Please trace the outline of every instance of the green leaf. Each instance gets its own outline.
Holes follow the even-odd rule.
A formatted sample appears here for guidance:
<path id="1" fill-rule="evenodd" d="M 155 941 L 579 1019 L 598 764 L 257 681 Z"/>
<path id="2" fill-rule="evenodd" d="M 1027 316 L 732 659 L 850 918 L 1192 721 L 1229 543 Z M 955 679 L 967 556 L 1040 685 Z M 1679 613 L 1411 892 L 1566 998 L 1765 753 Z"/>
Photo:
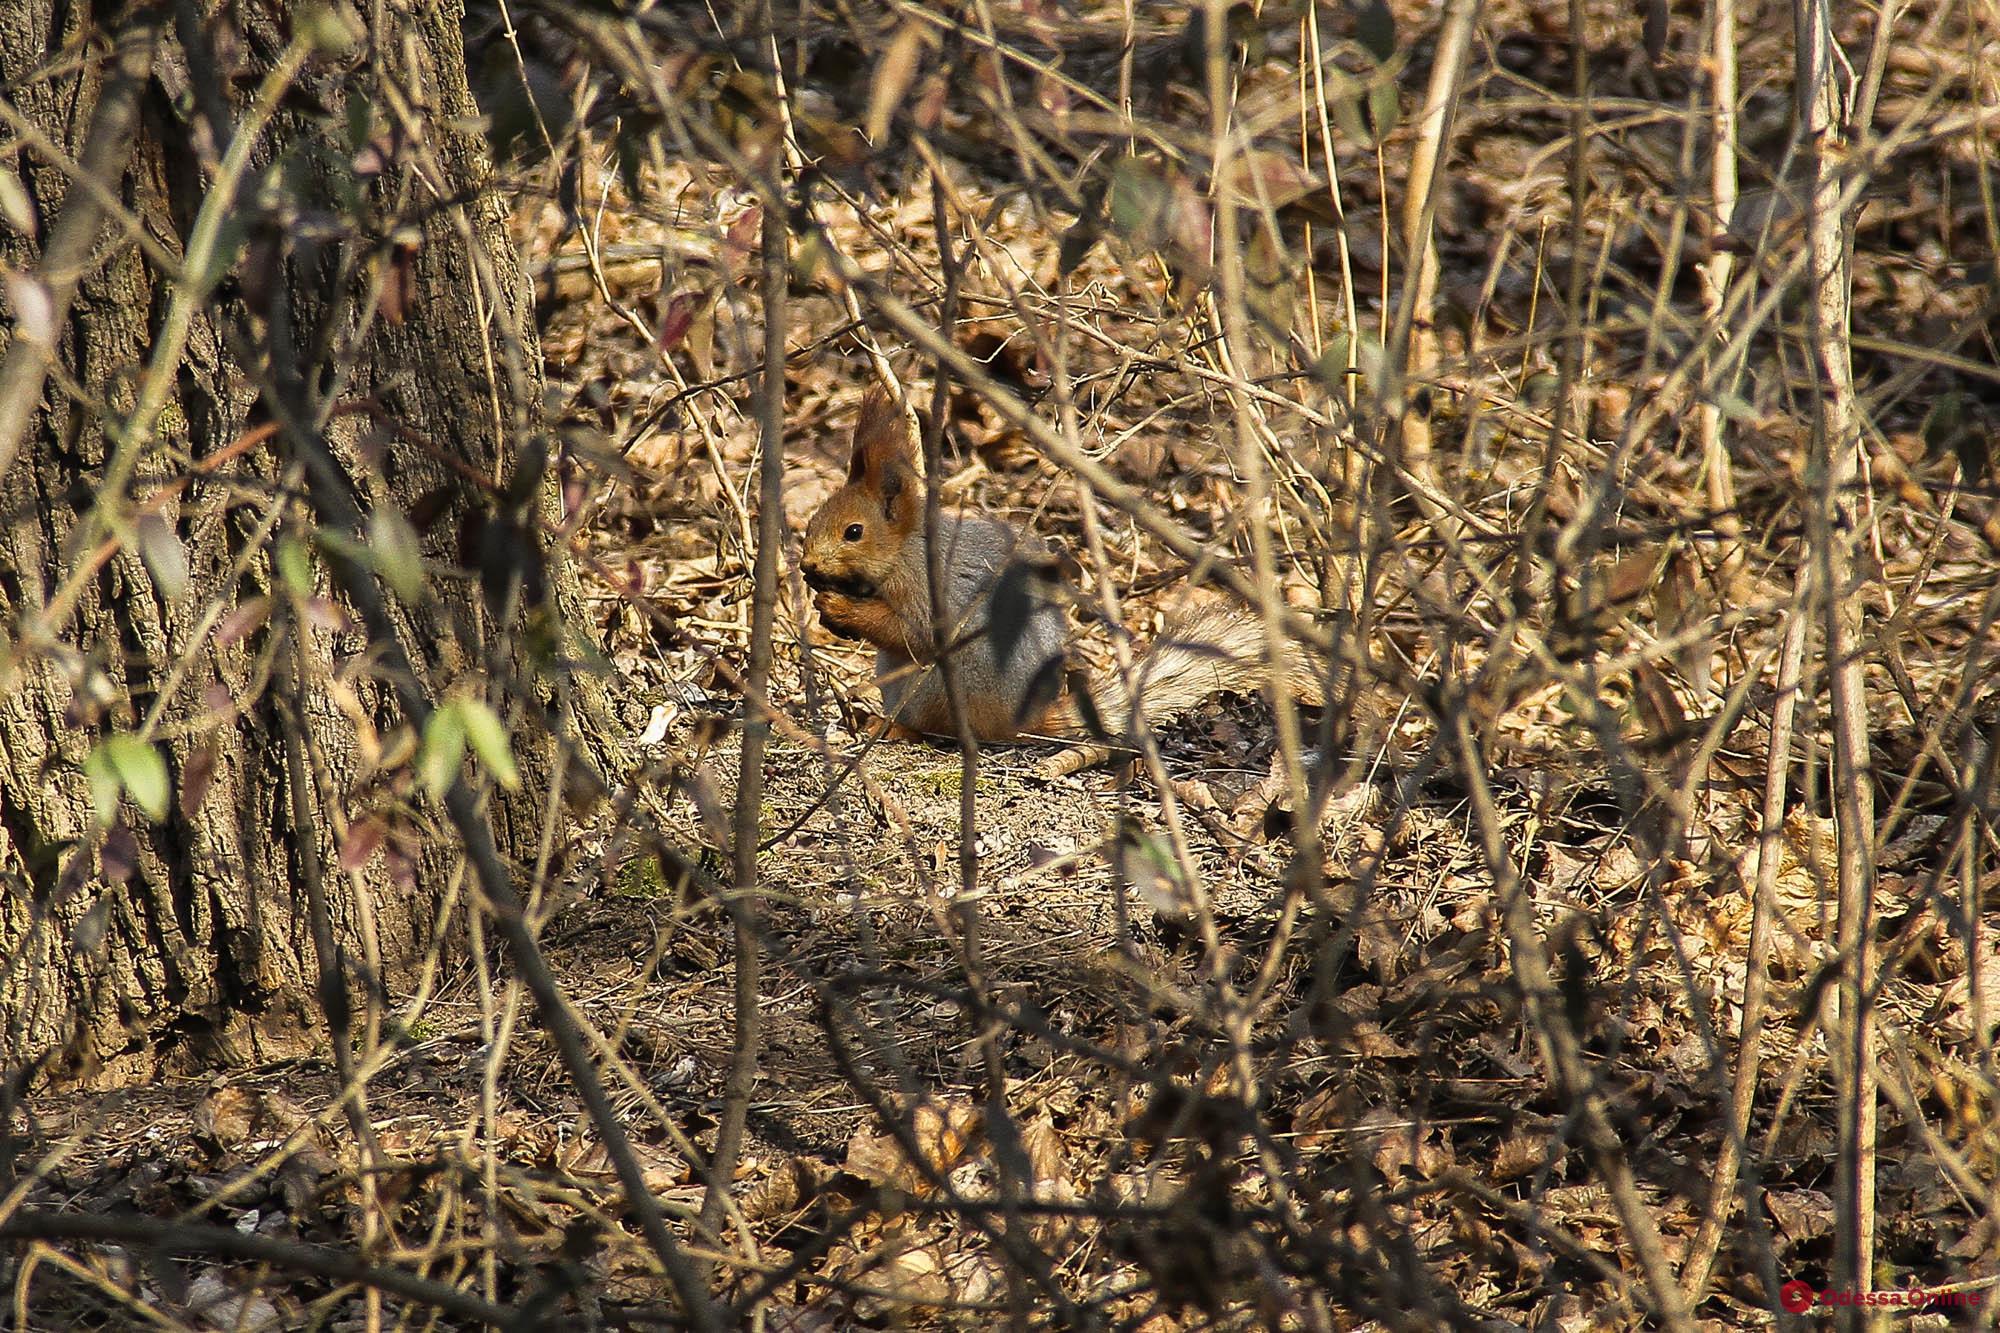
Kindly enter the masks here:
<path id="1" fill-rule="evenodd" d="M 1125 239 L 1142 248 L 1152 248 L 1158 241 L 1162 222 L 1171 203 L 1171 188 L 1159 171 L 1139 158 L 1121 158 L 1114 168 L 1108 198 L 1108 210 L 1114 230 Z"/>
<path id="2" fill-rule="evenodd" d="M 1333 116 L 1334 123 L 1346 139 L 1364 145 L 1372 143 L 1372 137 L 1362 115 L 1360 96 L 1350 89 L 1329 90 L 1327 105 Z"/>
<path id="3" fill-rule="evenodd" d="M 368 521 L 369 545 L 366 556 L 398 596 L 408 603 L 419 602 L 424 590 L 425 578 L 418 534 L 402 512 L 390 507 L 376 509 Z"/>
<path id="4" fill-rule="evenodd" d="M 348 96 L 344 108 L 348 148 L 356 155 L 368 144 L 373 134 L 373 121 L 374 105 L 368 97 Z"/>
<path id="5" fill-rule="evenodd" d="M 468 697 L 456 701 L 463 731 L 474 753 L 500 785 L 510 790 L 518 789 L 522 783 L 511 750 L 510 738 L 503 723 L 483 700 Z"/>
<path id="6" fill-rule="evenodd" d="M 360 16 L 346 0 L 334 0 L 330 3 L 313 7 L 300 18 L 298 33 L 321 56 L 332 58 L 343 56 L 354 48 L 367 35 Z"/>
<path id="7" fill-rule="evenodd" d="M 1398 90 L 1392 81 L 1384 80 L 1374 84 L 1369 91 L 1369 118 L 1373 141 L 1379 143 L 1392 133 L 1399 119 L 1400 103 Z"/>
<path id="8" fill-rule="evenodd" d="M 136 523 L 136 538 L 140 554 L 151 573 L 162 596 L 169 601 L 178 601 L 187 588 L 189 581 L 189 563 L 186 548 L 172 525 L 158 514 L 143 514 Z"/>
<path id="9" fill-rule="evenodd" d="M 36 211 L 31 198 L 20 177 L 11 169 L 0 167 L 0 219 L 32 241 L 37 235 Z"/>
<path id="10" fill-rule="evenodd" d="M 16 334 L 33 344 L 52 347 L 57 339 L 56 312 L 53 296 L 46 282 L 35 275 L 8 269 L 3 276 L 6 297 L 14 312 Z"/>
<path id="11" fill-rule="evenodd" d="M 1162 839 L 1146 833 L 1133 824 L 1128 824 L 1120 830 L 1115 846 L 1118 872 L 1155 910 L 1176 915 L 1184 914 L 1188 906 L 1187 896 L 1178 863 Z"/>
<path id="12" fill-rule="evenodd" d="M 86 773 L 90 775 L 93 787 L 93 801 L 100 819 L 107 823 L 116 806 L 117 790 L 122 788 L 151 820 L 162 821 L 168 812 L 170 789 L 165 759 L 156 746 L 135 734 L 114 734 L 103 737 L 86 763 Z M 111 791 L 104 791 L 106 775 L 111 779 Z"/>
<path id="13" fill-rule="evenodd" d="M 1384 0 L 1369 0 L 1353 9 L 1356 39 L 1378 62 L 1387 63 L 1396 55 L 1398 43 L 1395 17 Z"/>
<path id="14" fill-rule="evenodd" d="M 299 598 L 308 598 L 314 595 L 314 585 L 309 558 L 304 544 L 295 537 L 287 536 L 281 539 L 276 549 L 275 563 L 278 575 L 289 591 Z"/>
<path id="15" fill-rule="evenodd" d="M 331 528 L 319 528 L 312 536 L 316 544 L 331 555 L 379 575 L 399 597 L 412 602 L 422 597 L 425 581 L 419 539 L 414 528 L 400 512 L 385 508 L 370 516 L 364 534 L 351 534 Z"/>
<path id="16" fill-rule="evenodd" d="M 1334 334 L 1327 339 L 1324 349 L 1314 366 L 1314 374 L 1328 390 L 1337 393 L 1345 393 L 1350 372 L 1349 359 L 1352 340 L 1346 332 L 1342 331 Z M 1357 366 L 1353 373 L 1360 374 Z"/>
<path id="17" fill-rule="evenodd" d="M 93 810 L 100 825 L 109 826 L 116 816 L 121 786 L 105 746 L 101 744 L 92 749 L 84 764 L 84 771 L 90 783 Z"/>
<path id="18" fill-rule="evenodd" d="M 1365 330 L 1358 335 L 1355 350 L 1355 358 L 1359 372 L 1365 379 L 1379 383 L 1386 379 L 1388 372 L 1386 350 L 1378 336 Z"/>
<path id="19" fill-rule="evenodd" d="M 1714 399 L 1715 406 L 1726 419 L 1737 422 L 1754 422 L 1758 416 L 1756 408 L 1740 396 L 1726 392 L 1718 392 Z"/>
<path id="20" fill-rule="evenodd" d="M 436 709 L 426 723 L 416 762 L 417 771 L 426 790 L 435 798 L 442 798 L 458 777 L 466 749 L 467 737 L 461 701 L 451 700 Z"/>
<path id="21" fill-rule="evenodd" d="M 828 263 L 828 249 L 815 233 L 809 233 L 794 245 L 791 260 L 791 283 L 799 288 L 812 286 L 820 269 Z"/>

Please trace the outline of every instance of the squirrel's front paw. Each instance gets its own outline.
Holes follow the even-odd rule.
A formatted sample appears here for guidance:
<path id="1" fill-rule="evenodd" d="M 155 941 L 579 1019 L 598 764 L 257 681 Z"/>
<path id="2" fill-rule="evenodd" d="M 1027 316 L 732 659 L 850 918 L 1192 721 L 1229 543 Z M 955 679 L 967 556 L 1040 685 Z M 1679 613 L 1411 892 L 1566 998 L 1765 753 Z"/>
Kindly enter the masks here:
<path id="1" fill-rule="evenodd" d="M 822 591 L 815 594 L 814 603 L 823 624 L 837 636 L 848 639 L 856 639 L 861 637 L 858 625 L 862 618 L 862 609 L 858 600 L 840 593 Z"/>

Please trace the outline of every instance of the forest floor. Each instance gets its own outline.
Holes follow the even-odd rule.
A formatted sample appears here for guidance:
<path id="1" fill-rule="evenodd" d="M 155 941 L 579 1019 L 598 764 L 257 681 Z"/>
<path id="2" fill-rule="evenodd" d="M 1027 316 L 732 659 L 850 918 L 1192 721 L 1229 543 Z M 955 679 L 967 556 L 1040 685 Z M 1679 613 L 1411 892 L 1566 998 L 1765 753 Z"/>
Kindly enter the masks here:
<path id="1" fill-rule="evenodd" d="M 1324 733 L 1320 883 L 1294 892 L 1294 817 L 1266 703 L 1223 699 L 1176 723 L 1164 738 L 1166 785 L 1131 766 L 1044 779 L 1037 746 L 982 751 L 963 828 L 966 771 L 952 746 L 863 740 L 871 660 L 818 627 L 796 570 L 797 532 L 844 474 L 847 431 L 869 375 L 840 286 L 818 271 L 794 285 L 784 498 L 788 526 L 772 697 L 788 714 L 766 762 L 755 912 L 762 934 L 759 1077 L 724 1241 L 774 1329 L 994 1323 L 1018 1300 L 1080 1302 L 1113 1328 L 1461 1326 L 1574 1330 L 1647 1325 L 1630 1232 L 1524 1011 L 1489 852 L 1423 702 L 1380 683 Z M 1494 696 L 1481 718 L 1506 846 L 1550 949 L 1640 1205 L 1676 1271 L 1701 1247 L 1738 1051 L 1776 644 L 1795 589 L 1797 369 L 1776 352 L 1732 403 L 1750 570 L 1718 589 L 1683 521 L 1707 507 L 1699 461 L 1671 423 L 1621 462 L 1623 534 L 1599 563 L 1622 592 L 1606 651 L 1693 639 L 1602 679 L 1631 736 L 1716 733 L 1695 816 L 1665 851 L 1560 684 Z M 457 955 L 420 1012 L 385 1037 L 365 1105 L 375 1142 L 358 1157 L 325 1061 L 37 1105 L 38 1143 L 71 1147 L 37 1193 L 345 1247 L 368 1229 L 377 1253 L 506 1304 L 545 1298 L 605 1327 L 655 1327 L 670 1290 L 620 1219 L 615 1175 L 527 1001 L 502 968 Z M 1941 400 L 1990 437 L 1991 377 L 1885 351 L 1920 344 L 1992 359 L 1994 295 L 1966 264 L 1987 233 L 1965 141 L 1946 137 L 1900 159 L 1858 216 L 1855 326 L 1868 328 L 1879 572 L 1909 594 L 1870 686 L 1878 766 L 1906 801 L 1879 852 L 1885 1107 L 1878 1169 L 1883 1287 L 1995 1281 L 1991 1052 L 1973 981 L 2000 968 L 1958 945 L 1947 791 L 1933 766 L 1940 717 L 1991 716 L 1992 685 L 1964 661 L 1992 636 L 1989 496 L 1956 490 L 1934 427 Z M 517 232 L 543 308 L 546 369 L 571 424 L 616 446 L 587 465 L 579 567 L 659 830 L 723 883 L 741 707 L 715 663 L 746 659 L 757 446 L 754 203 L 708 167 L 658 162 L 634 192 L 601 142 L 580 156 L 590 250 L 557 203 L 524 191 Z M 1191 530 L 1240 556 L 1247 523 L 1269 522 L 1287 553 L 1286 596 L 1309 601 L 1319 563 L 1295 494 L 1249 515 L 1228 445 L 1226 383 L 1166 269 L 1101 242 L 1064 270 L 1074 217 L 1021 189 L 1000 153 L 960 164 L 954 215 L 980 222 L 959 342 L 1031 397 L 1052 383 L 1017 312 L 1067 310 L 1082 435 L 1106 464 Z M 1550 238 L 1566 230 L 1567 39 L 1536 7 L 1490 7 L 1439 210 L 1443 304 L 1487 320 L 1491 347 L 1439 323 L 1453 390 L 1488 407 L 1441 411 L 1439 455 L 1451 491 L 1506 533 L 1540 465 L 1561 314 Z M 711 1140 L 735 1044 L 731 926 L 720 906 L 610 827 L 579 827 L 541 935 L 575 1008 L 623 1060 L 612 1090 L 660 1199 L 695 1211 L 703 1191 L 676 1134 Z M 1695 1314 L 1710 1327 L 1777 1326 L 1770 1275 L 1829 1285 L 1836 1131 L 1824 1032 L 1808 1015 L 1830 950 L 1824 793 L 1809 791 L 1774 841 L 1780 909 L 1750 1135 L 1762 1211 L 1723 1218 L 1716 1278 Z M 1597 158 L 1587 454 L 1567 472 L 1573 498 L 1660 375 L 1650 315 L 1696 37 L 1677 9 L 1669 60 L 1648 62 L 1637 10 L 1593 4 L 1600 115 L 1627 115 Z M 955 389 L 946 498 L 1084 550 L 1087 496 L 987 406 Z M 818 202 L 831 233 L 866 270 L 923 297 L 940 273 L 929 192 L 915 168 L 832 181 Z M 192 1328 L 368 1327 L 354 1291 L 252 1284 L 240 1263 L 177 1270 L 128 1253 L 137 1284 Z M 1400 77 L 1406 116 L 1382 149 L 1341 144 L 1348 248 L 1365 319 L 1394 254 L 1380 201 L 1400 198 L 1427 48 Z M 1426 596 L 1420 557 L 1385 577 L 1380 651 L 1426 672 L 1485 661 L 1496 608 L 1467 603 L 1457 643 Z M 1095 511 L 1130 628 L 1142 640 L 1196 594 L 1184 565 L 1109 506 Z M 1747 138 L 1783 121 L 1786 12 L 1746 19 Z M 1913 113 L 1937 78 L 1962 78 L 1972 41 L 1947 57 L 1892 49 L 1878 124 Z M 996 1235 L 1006 1198 L 1040 1209 L 1011 1222 L 1048 1264 L 1024 1298 Z M 1273 413 L 1303 475 L 1337 466 L 1338 431 Z M 1313 338 L 1333 309 L 1330 226 L 1311 250 Z M 866 97 L 831 73 L 803 92 L 853 115 Z M 1424 514 L 1401 507 L 1403 550 L 1434 551 Z M 1431 39 L 1428 7 L 1395 3 L 1402 30 Z M 1912 1316 L 1910 1327 L 1963 1323 L 1963 1309 Z M 918 363 L 876 330 L 903 374 Z"/>

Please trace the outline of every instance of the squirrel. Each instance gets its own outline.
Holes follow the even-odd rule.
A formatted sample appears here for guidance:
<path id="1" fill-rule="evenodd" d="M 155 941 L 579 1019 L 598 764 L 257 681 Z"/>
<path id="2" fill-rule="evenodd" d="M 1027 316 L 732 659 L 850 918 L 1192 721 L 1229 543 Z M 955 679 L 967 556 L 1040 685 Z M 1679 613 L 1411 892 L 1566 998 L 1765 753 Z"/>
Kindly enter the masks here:
<path id="1" fill-rule="evenodd" d="M 942 652 L 930 593 L 923 488 L 904 412 L 887 391 L 876 387 L 865 395 L 853 434 L 848 479 L 809 517 L 800 568 L 822 622 L 837 635 L 866 641 L 877 648 L 876 677 L 891 735 L 957 735 L 939 657 L 949 652 L 971 733 L 981 743 L 1044 739 L 1077 741 L 1131 736 L 1140 715 L 1162 721 L 1220 692 L 1254 693 L 1269 685 L 1263 625 L 1254 615 L 1230 609 L 1201 609 L 1172 622 L 1135 663 L 1139 709 L 1116 672 L 1088 681 L 1066 677 L 1067 626 L 1061 603 L 1050 595 L 1047 572 L 1056 562 L 1048 546 L 1010 523 L 980 515 L 941 515 L 937 527 L 947 614 Z M 1295 652 L 1285 662 L 1285 689 L 1311 705 L 1324 703 L 1324 683 Z"/>

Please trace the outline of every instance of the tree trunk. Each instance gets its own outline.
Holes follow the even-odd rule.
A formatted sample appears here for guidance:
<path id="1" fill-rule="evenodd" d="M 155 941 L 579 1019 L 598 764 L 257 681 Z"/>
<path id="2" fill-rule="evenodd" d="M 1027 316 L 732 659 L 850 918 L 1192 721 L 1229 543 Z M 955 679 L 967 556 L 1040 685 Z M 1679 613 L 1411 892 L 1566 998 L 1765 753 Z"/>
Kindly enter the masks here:
<path id="1" fill-rule="evenodd" d="M 454 3 L 376 10 L 388 27 L 365 32 L 316 5 L 230 6 L 27 3 L 0 11 L 0 82 L 15 113 L 42 134 L 14 163 L 36 218 L 33 237 L 14 229 L 20 208 L 0 212 L 0 259 L 11 273 L 12 357 L 61 283 L 44 270 L 65 216 L 85 195 L 75 164 L 105 161 L 99 101 L 118 86 L 109 43 L 156 13 L 136 121 L 100 179 L 123 204 L 96 225 L 72 304 L 51 325 L 54 364 L 0 490 L 0 1050 L 11 1078 L 126 1084 L 165 1072 L 304 1054 L 345 1033 L 347 1007 L 403 990 L 435 944 L 457 854 L 417 774 L 391 673 L 406 669 L 427 698 L 467 697 L 534 716 L 550 691 L 516 685 L 523 625 L 548 626 L 533 534 L 548 515 L 546 483 L 503 496 L 540 411 L 540 362 L 519 265 L 490 196 Z M 536 864 L 547 778 L 487 801 L 502 854 Z M 359 617 L 334 574 L 377 580 L 388 617 Z M 552 772 L 547 741 L 513 738 L 523 774 Z M 415 532 L 429 573 L 418 594 L 397 538 Z M 148 799 L 145 749 L 163 759 L 172 800 Z M 232 196 L 229 151 L 244 132 L 256 134 Z M 123 793 L 109 821 L 92 804 L 107 785 Z M 440 577 L 440 568 L 484 563 L 480 579 Z M 199 267 L 205 220 L 221 258 Z"/>

